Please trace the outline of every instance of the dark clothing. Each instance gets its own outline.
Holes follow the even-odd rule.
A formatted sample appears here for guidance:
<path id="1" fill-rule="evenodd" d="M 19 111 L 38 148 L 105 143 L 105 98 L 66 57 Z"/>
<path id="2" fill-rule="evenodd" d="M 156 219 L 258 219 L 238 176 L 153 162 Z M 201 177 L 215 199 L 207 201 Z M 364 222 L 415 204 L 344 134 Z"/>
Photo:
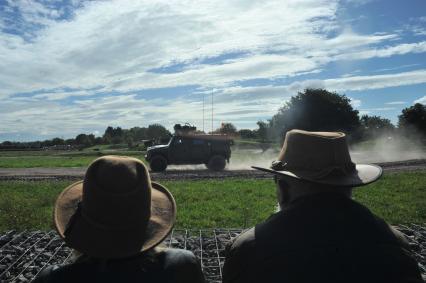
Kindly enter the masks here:
<path id="1" fill-rule="evenodd" d="M 196 257 L 190 252 L 185 250 L 171 249 L 166 249 L 144 256 L 136 256 L 131 258 L 112 260 L 106 262 L 102 262 L 98 260 L 79 260 L 72 264 L 61 266 L 51 266 L 42 271 L 33 283 L 61 282 L 65 283 L 70 282 L 118 282 L 122 283 L 131 282 L 161 282 L 198 283 L 204 282 L 204 277 Z"/>
<path id="2" fill-rule="evenodd" d="M 393 229 L 382 220 L 375 216 L 364 206 L 340 194 L 326 193 L 297 200 L 284 210 L 273 215 L 264 222 L 240 235 L 228 248 L 223 273 L 223 282 L 227 283 L 236 282 L 284 282 L 288 283 L 297 282 L 387 282 L 423 282 L 416 262 L 410 254 L 408 243 L 402 234 Z"/>

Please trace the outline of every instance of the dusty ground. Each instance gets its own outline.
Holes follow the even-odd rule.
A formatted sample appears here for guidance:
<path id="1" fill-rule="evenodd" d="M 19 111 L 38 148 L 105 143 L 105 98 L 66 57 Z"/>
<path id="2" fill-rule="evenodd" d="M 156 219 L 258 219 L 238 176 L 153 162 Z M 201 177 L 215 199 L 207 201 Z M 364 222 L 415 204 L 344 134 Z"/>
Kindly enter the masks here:
<path id="1" fill-rule="evenodd" d="M 0 180 L 35 180 L 58 179 L 79 179 L 83 178 L 86 168 L 4 168 L 0 168 Z M 225 170 L 221 172 L 214 172 L 204 169 L 197 170 L 177 169 L 173 169 L 160 173 L 151 173 L 152 179 L 155 180 L 169 180 L 218 179 L 234 177 L 253 178 L 270 178 L 270 175 L 256 170 Z M 385 172 L 422 170 L 426 170 L 426 159 L 413 159 L 413 160 L 379 163 L 375 163 L 383 168 Z"/>

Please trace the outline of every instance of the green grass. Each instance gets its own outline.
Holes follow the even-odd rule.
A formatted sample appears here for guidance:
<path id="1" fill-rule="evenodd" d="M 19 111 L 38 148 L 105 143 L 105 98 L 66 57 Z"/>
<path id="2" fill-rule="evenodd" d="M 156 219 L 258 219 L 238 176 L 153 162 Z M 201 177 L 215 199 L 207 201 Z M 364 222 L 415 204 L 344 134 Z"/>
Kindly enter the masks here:
<path id="1" fill-rule="evenodd" d="M 265 219 L 274 211 L 276 202 L 274 186 L 272 180 L 228 179 L 226 180 L 183 181 L 171 181 L 162 183 L 169 188 L 176 200 L 178 208 L 177 228 L 249 227 Z M 376 214 L 392 224 L 409 223 L 426 223 L 426 186 L 426 173 L 422 172 L 394 173 L 385 175 L 381 180 L 366 187 L 355 190 L 354 198 L 368 207 Z M 35 182 L 27 181 L 5 181 L 0 183 L 0 231 L 12 229 L 51 229 L 52 207 L 57 195 L 71 182 L 67 181 L 39 181 Z"/>
<path id="2" fill-rule="evenodd" d="M 0 151 L 0 168 L 21 168 L 44 167 L 84 167 L 89 165 L 91 161 L 92 161 L 100 156 L 112 154 L 113 155 L 120 155 L 133 156 L 143 160 L 145 152 L 124 150 L 109 150 L 95 151 L 90 151 Z"/>

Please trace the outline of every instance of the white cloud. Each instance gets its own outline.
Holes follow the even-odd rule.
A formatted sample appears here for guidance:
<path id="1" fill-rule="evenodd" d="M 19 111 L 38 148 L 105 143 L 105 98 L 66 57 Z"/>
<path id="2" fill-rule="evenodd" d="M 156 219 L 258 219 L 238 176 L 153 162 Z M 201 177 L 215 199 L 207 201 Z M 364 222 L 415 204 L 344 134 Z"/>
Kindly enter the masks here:
<path id="1" fill-rule="evenodd" d="M 358 34 L 348 26 L 342 29 L 337 18 L 340 2 L 325 0 L 286 1 L 276 0 L 255 1 L 251 0 L 210 1 L 204 0 L 173 1 L 157 0 L 72 1 L 69 7 L 56 7 L 52 1 L 42 2 L 25 0 L 12 1 L 8 3 L 21 13 L 13 28 L 22 34 L 0 32 L 0 120 L 2 124 L 0 132 L 61 133 L 68 137 L 83 131 L 101 131 L 110 123 L 124 127 L 160 122 L 171 127 L 176 122 L 201 124 L 201 95 L 203 91 L 215 92 L 217 112 L 215 123 L 222 121 L 236 121 L 242 125 L 254 125 L 257 120 L 272 116 L 290 96 L 307 87 L 320 87 L 335 91 L 375 89 L 426 82 L 426 70 L 371 76 L 355 76 L 353 72 L 343 77 L 320 80 L 301 80 L 291 83 L 283 83 L 290 77 L 318 73 L 330 62 L 365 59 L 415 53 L 426 52 L 426 41 L 398 44 L 399 35 L 393 32 Z M 198 91 L 171 101 L 165 96 L 148 100 L 134 94 L 143 89 L 183 86 L 198 85 Z M 241 82 L 253 79 L 268 79 L 272 85 L 244 87 Z M 151 72 L 165 67 L 175 70 L 168 73 Z M 353 107 L 360 107 L 362 101 L 353 99 Z M 0 17 L 0 29 L 5 28 L 5 18 Z M 36 91 L 29 97 L 16 94 Z M 220 63 L 213 58 L 224 57 Z M 206 63 L 207 58 L 215 64 Z M 114 93 L 113 97 L 104 93 Z M 39 128 L 35 129 L 35 120 Z"/>
<path id="2" fill-rule="evenodd" d="M 409 23 L 404 26 L 405 30 L 406 30 L 416 36 L 422 36 L 426 35 L 426 29 L 425 27 L 426 17 L 422 16 L 424 17 L 411 18 L 409 19 Z"/>
<path id="3" fill-rule="evenodd" d="M 365 109 L 361 109 L 360 112 L 363 111 L 361 112 L 366 112 L 370 113 L 372 111 L 391 111 L 396 109 L 397 108 L 389 107 L 381 107 L 377 108 L 373 108 Z"/>
<path id="4" fill-rule="evenodd" d="M 402 101 L 394 101 L 390 102 L 387 102 L 384 104 L 389 105 L 403 105 L 407 103 L 408 102 Z"/>
<path id="5" fill-rule="evenodd" d="M 330 32 L 336 33 L 339 27 L 336 21 L 338 1 L 287 1 L 271 0 L 260 3 L 253 1 L 141 1 L 120 0 L 116 1 L 98 1 L 75 5 L 74 16 L 66 21 L 55 21 L 57 12 L 49 6 L 30 6 L 25 9 L 21 1 L 19 6 L 23 15 L 35 15 L 49 19 L 42 29 L 37 31 L 31 42 L 27 42 L 18 36 L 4 33 L 0 34 L 0 68 L 5 71 L 0 72 L 0 96 L 8 96 L 13 93 L 64 88 L 87 89 L 99 86 L 111 91 L 127 91 L 150 88 L 159 88 L 198 84 L 204 86 L 222 86 L 244 80 L 263 78 L 282 78 L 320 71 L 325 64 L 345 57 L 362 58 L 412 52 L 423 52 L 424 42 L 396 46 L 381 50 L 368 51 L 370 46 L 395 39 L 397 35 L 388 33 L 367 35 L 356 34 L 348 28 L 334 36 L 330 36 Z M 243 52 L 243 56 L 226 60 L 220 65 L 200 64 L 203 58 L 209 58 L 233 52 Z M 171 74 L 160 74 L 147 71 L 179 63 L 184 64 L 184 69 Z M 61 98 L 66 96 L 58 94 Z"/>
<path id="6" fill-rule="evenodd" d="M 132 94 L 94 99 L 80 99 L 71 104 L 62 104 L 55 101 L 48 101 L 26 98 L 14 98 L 0 105 L 0 119 L 3 123 L 0 134 L 11 133 L 31 133 L 35 135 L 43 135 L 47 136 L 58 135 L 66 137 L 73 137 L 82 132 L 95 132 L 102 133 L 108 125 L 128 128 L 136 126 L 146 126 L 153 123 L 160 123 L 172 130 L 174 123 L 184 123 L 188 122 L 197 125 L 200 129 L 202 125 L 202 100 L 175 99 L 166 103 L 161 99 L 144 99 Z M 273 115 L 282 104 L 282 100 L 272 99 L 257 100 L 257 104 L 245 105 L 240 102 L 218 102 L 214 104 L 214 128 L 219 127 L 220 123 L 229 121 L 252 128 L 256 125 L 256 121 Z M 210 117 L 211 111 L 210 104 L 205 106 L 205 129 L 210 131 L 211 125 Z M 34 121 L 37 121 L 38 128 L 34 129 Z"/>
<path id="7" fill-rule="evenodd" d="M 135 94 L 120 95 L 89 98 L 77 95 L 85 91 L 76 91 L 73 102 L 65 104 L 51 98 L 52 93 L 44 93 L 31 97 L 14 97 L 6 100 L 0 104 L 0 119 L 2 123 L 0 134 L 11 133 L 29 133 L 72 137 L 82 132 L 104 131 L 105 127 L 109 125 L 127 128 L 135 126 L 146 126 L 152 123 L 160 123 L 171 129 L 175 123 L 182 123 L 189 122 L 202 128 L 202 91 L 172 100 L 165 100 L 161 98 L 155 98 L 147 99 Z M 256 121 L 269 119 L 291 96 L 308 87 L 323 87 L 333 91 L 344 86 L 344 91 L 377 88 L 385 88 L 393 85 L 396 81 L 400 84 L 411 83 L 420 77 L 426 80 L 426 70 L 396 74 L 369 76 L 358 76 L 315 81 L 309 80 L 301 81 L 282 86 L 268 86 L 246 87 L 236 86 L 214 89 L 214 124 L 217 128 L 221 122 L 233 122 L 240 128 L 254 128 Z M 210 90 L 207 90 L 205 113 L 205 129 L 210 131 Z M 367 114 L 373 111 L 390 111 L 396 109 L 392 107 L 380 107 L 382 108 L 360 109 L 360 114 Z M 362 105 L 360 99 L 352 99 L 352 104 L 356 109 Z M 417 101 L 425 103 L 426 96 Z M 37 127 L 34 127 L 34 121 L 37 121 Z"/>
<path id="8" fill-rule="evenodd" d="M 125 88 L 124 82 L 136 79 L 157 81 L 154 85 L 166 84 L 170 76 L 147 73 L 147 70 L 176 63 L 188 63 L 232 52 L 248 52 L 247 57 L 238 59 L 227 66 L 229 70 L 219 70 L 225 76 L 236 67 L 247 68 L 249 78 L 256 75 L 249 69 L 270 63 L 273 58 L 265 52 L 294 52 L 294 55 L 288 54 L 279 58 L 277 64 L 281 63 L 281 71 L 259 72 L 259 77 L 273 75 L 285 75 L 314 68 L 317 62 L 300 55 L 302 51 L 298 46 L 308 41 L 321 43 L 326 37 L 316 31 L 334 26 L 334 17 L 337 7 L 337 1 L 319 1 L 309 0 L 304 2 L 269 0 L 262 3 L 251 1 L 142 1 L 129 1 L 121 0 L 88 2 L 75 12 L 75 16 L 71 20 L 46 23 L 44 29 L 38 30 L 31 42 L 26 42 L 16 35 L 0 34 L 0 62 L 2 71 L 0 75 L 0 86 L 4 93 L 25 92 L 42 89 L 61 88 L 65 87 L 86 89 L 91 87 L 120 85 L 120 89 Z M 190 70 L 175 79 L 177 84 L 190 84 L 194 70 Z M 214 72 L 218 66 L 211 66 L 211 71 L 205 66 L 192 66 Z M 147 81 L 143 81 L 132 85 L 143 88 Z M 294 63 L 297 59 L 303 63 L 295 69 Z M 242 75 L 233 77 L 239 80 L 246 78 Z M 289 60 L 289 68 L 284 67 Z M 45 15 L 33 12 L 29 14 Z"/>
<path id="9" fill-rule="evenodd" d="M 251 87 L 246 87 L 236 86 L 224 88 L 219 91 L 221 99 L 230 101 L 235 100 L 242 100 L 272 97 L 287 97 L 292 95 L 307 88 L 323 88 L 332 91 L 344 92 L 345 91 L 357 91 L 373 89 L 378 89 L 399 86 L 426 83 L 426 70 L 418 70 L 414 71 L 392 74 L 365 76 L 354 76 L 320 80 L 311 80 L 297 81 L 287 85 L 276 86 L 272 85 Z"/>
<path id="10" fill-rule="evenodd" d="M 414 103 L 416 103 L 425 104 L 426 106 L 426 96 L 424 96 L 414 101 Z"/>
<path id="11" fill-rule="evenodd" d="M 360 51 L 349 53 L 341 54 L 336 56 L 335 59 L 340 60 L 352 60 L 367 59 L 376 57 L 380 58 L 389 57 L 396 55 L 401 55 L 409 53 L 422 53 L 426 52 L 426 40 L 421 42 L 413 43 L 407 43 L 401 44 L 394 46 L 390 46 L 383 48 L 371 49 Z"/>
<path id="12" fill-rule="evenodd" d="M 332 89 L 338 91 L 353 90 L 357 90 L 378 89 L 382 88 L 415 84 L 426 83 L 426 70 L 418 70 L 414 71 L 393 74 L 389 74 L 369 76 L 356 76 L 344 78 L 334 79 L 330 79 L 324 80 L 324 87 L 328 89 Z"/>
<path id="13" fill-rule="evenodd" d="M 352 106 L 352 107 L 357 108 L 361 106 L 362 102 L 361 100 L 357 99 L 355 99 L 351 98 L 351 102 L 350 102 Z"/>

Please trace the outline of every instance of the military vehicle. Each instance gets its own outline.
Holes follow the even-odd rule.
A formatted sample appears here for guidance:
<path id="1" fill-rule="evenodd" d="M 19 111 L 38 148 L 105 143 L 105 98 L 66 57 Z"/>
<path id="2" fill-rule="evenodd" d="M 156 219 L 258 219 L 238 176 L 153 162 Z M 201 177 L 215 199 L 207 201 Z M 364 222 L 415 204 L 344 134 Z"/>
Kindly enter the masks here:
<path id="1" fill-rule="evenodd" d="M 208 169 L 215 171 L 220 171 L 224 169 L 231 156 L 231 151 L 230 147 L 233 142 L 228 136 L 224 135 L 190 134 L 183 134 L 178 132 L 178 134 L 173 135 L 168 144 L 164 145 L 159 145 L 148 147 L 145 157 L 149 163 L 152 171 L 159 172 L 166 170 L 167 166 L 172 164 L 185 165 L 205 164 Z"/>

